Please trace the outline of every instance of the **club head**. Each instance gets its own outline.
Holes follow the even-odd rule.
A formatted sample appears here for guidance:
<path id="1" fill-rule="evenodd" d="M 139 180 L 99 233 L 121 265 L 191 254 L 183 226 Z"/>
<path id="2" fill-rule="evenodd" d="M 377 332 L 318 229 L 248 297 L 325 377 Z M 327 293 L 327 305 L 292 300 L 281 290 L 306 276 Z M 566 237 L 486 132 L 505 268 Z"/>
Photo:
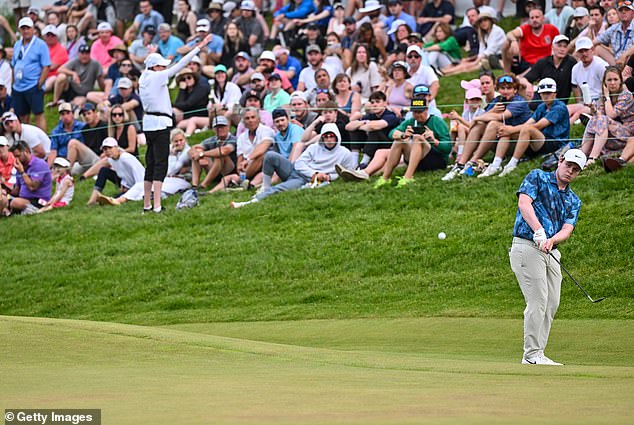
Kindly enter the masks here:
<path id="1" fill-rule="evenodd" d="M 594 300 L 591 299 L 592 303 L 597 303 L 602 301 L 606 299 L 606 297 L 601 297 L 601 298 Z"/>

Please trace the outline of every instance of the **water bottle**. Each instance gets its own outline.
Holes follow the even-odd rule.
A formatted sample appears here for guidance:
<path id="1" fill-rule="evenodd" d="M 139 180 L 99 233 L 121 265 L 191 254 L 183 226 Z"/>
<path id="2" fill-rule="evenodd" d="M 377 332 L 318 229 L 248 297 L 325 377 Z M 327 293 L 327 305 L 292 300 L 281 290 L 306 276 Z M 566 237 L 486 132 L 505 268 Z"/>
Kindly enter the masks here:
<path id="1" fill-rule="evenodd" d="M 240 176 L 240 181 L 242 182 L 246 180 L 246 172 L 242 171 L 241 173 L 240 171 L 239 178 Z"/>
<path id="2" fill-rule="evenodd" d="M 583 82 L 580 87 L 581 89 L 582 94 L 583 104 L 588 105 L 592 104 L 591 103 L 590 89 L 588 84 L 586 83 L 588 82 Z"/>

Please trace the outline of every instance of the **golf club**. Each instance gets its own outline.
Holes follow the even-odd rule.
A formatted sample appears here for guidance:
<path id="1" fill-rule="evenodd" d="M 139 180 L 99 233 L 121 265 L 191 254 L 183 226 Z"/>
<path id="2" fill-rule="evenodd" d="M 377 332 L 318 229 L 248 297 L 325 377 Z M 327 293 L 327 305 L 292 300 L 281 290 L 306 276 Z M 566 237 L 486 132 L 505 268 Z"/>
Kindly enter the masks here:
<path id="1" fill-rule="evenodd" d="M 602 301 L 607 297 L 602 297 L 595 300 L 594 300 L 570 273 L 550 251 L 550 253 L 551 257 L 556 261 L 565 272 L 581 290 L 592 303 L 597 303 Z"/>

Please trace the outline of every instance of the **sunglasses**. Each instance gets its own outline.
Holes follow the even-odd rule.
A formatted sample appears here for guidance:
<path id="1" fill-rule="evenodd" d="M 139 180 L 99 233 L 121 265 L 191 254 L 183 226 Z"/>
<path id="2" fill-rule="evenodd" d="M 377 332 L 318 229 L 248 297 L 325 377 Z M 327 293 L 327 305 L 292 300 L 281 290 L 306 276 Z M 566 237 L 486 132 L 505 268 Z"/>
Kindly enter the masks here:
<path id="1" fill-rule="evenodd" d="M 421 56 L 416 54 L 411 54 L 407 55 L 407 58 L 411 59 L 413 58 L 417 58 L 415 59 L 421 58 Z"/>
<path id="2" fill-rule="evenodd" d="M 323 135 L 322 134 L 322 139 L 336 139 L 336 135 L 333 133 L 327 133 Z"/>
<path id="3" fill-rule="evenodd" d="M 133 65 L 129 63 L 123 63 L 119 66 L 124 67 L 130 67 Z"/>
<path id="4" fill-rule="evenodd" d="M 317 90 L 316 88 L 316 93 L 319 94 L 325 93 L 328 94 L 329 92 L 329 90 L 327 89 L 318 88 Z"/>
<path id="5" fill-rule="evenodd" d="M 123 117 L 124 115 L 124 113 L 116 113 L 115 112 L 111 113 L 111 116 L 114 117 Z"/>
<path id="6" fill-rule="evenodd" d="M 514 82 L 513 78 L 510 76 L 502 76 L 497 80 L 498 84 L 508 83 L 509 84 L 513 84 Z"/>

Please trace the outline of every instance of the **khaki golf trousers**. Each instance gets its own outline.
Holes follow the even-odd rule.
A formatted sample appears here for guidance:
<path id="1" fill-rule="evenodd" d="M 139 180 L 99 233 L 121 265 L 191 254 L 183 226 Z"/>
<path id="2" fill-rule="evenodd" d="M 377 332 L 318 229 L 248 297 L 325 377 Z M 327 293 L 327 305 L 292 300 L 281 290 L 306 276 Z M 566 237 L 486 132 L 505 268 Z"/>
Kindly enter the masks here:
<path id="1" fill-rule="evenodd" d="M 543 353 L 547 344 L 551 325 L 559 305 L 562 276 L 559 264 L 548 254 L 538 249 L 533 241 L 515 237 L 509 255 L 512 270 L 515 274 L 527 305 L 524 311 L 524 358 L 531 358 Z M 555 249 L 551 252 L 559 261 L 561 254 Z"/>

